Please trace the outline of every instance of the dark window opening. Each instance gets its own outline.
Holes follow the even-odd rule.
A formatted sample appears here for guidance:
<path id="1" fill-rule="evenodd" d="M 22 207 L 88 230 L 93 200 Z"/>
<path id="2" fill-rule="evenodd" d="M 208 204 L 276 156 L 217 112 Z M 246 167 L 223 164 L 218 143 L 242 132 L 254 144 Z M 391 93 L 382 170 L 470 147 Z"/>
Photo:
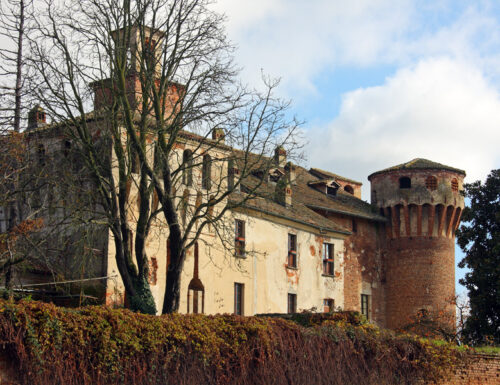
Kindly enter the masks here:
<path id="1" fill-rule="evenodd" d="M 411 188 L 411 179 L 408 177 L 401 177 L 399 180 L 399 185 L 400 189 L 407 189 Z"/>
<path id="2" fill-rule="evenodd" d="M 352 219 L 352 231 L 353 233 L 357 233 L 357 223 L 355 219 Z"/>
<path id="3" fill-rule="evenodd" d="M 354 194 L 354 190 L 352 186 L 348 185 L 347 185 L 345 186 L 344 187 L 344 191 L 345 191 L 352 195 Z"/>
<path id="4" fill-rule="evenodd" d="M 329 243 L 323 243 L 323 251 L 322 255 L 323 261 L 323 274 L 326 275 L 333 276 L 334 274 L 334 245 Z"/>
<path id="5" fill-rule="evenodd" d="M 65 140 L 63 146 L 63 154 L 66 159 L 69 155 L 71 150 L 71 142 L 69 140 Z"/>
<path id="6" fill-rule="evenodd" d="M 297 236 L 294 234 L 288 234 L 288 256 L 287 263 L 288 267 L 291 267 L 296 268 L 297 266 Z"/>
<path id="7" fill-rule="evenodd" d="M 39 165 L 44 166 L 45 166 L 45 157 L 46 153 L 45 152 L 45 148 L 43 144 L 40 144 L 38 147 L 38 159 Z"/>
<path id="8" fill-rule="evenodd" d="M 287 312 L 290 314 L 296 313 L 297 311 L 297 295 L 295 294 L 290 294 L 289 292 L 288 297 Z"/>
<path id="9" fill-rule="evenodd" d="M 335 186 L 327 185 L 326 188 L 326 194 L 330 196 L 336 196 L 337 191 L 337 187 Z"/>
<path id="10" fill-rule="evenodd" d="M 244 284 L 240 283 L 235 283 L 234 286 L 234 314 L 239 315 L 244 315 Z"/>
<path id="11" fill-rule="evenodd" d="M 235 256 L 238 257 L 245 257 L 245 222 L 241 220 L 236 220 L 235 223 Z"/>

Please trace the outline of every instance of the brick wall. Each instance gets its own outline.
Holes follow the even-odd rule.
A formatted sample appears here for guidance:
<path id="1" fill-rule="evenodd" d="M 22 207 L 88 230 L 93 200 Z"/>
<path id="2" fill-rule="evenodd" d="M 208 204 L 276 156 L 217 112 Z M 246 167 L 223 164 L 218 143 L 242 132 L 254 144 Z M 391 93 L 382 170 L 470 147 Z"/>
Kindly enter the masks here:
<path id="1" fill-rule="evenodd" d="M 500 356 L 476 354 L 471 356 L 471 361 L 467 366 L 458 369 L 451 378 L 438 384 L 439 385 L 500 385 Z"/>

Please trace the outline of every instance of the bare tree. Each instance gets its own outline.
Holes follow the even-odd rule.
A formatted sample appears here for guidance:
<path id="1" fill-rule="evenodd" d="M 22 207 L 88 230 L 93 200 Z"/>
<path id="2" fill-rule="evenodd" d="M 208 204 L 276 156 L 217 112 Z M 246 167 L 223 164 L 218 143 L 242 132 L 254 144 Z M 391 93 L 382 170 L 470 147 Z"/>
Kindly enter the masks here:
<path id="1" fill-rule="evenodd" d="M 148 258 L 146 244 L 153 221 L 164 221 L 169 231 L 170 258 L 162 313 L 179 311 L 180 277 L 187 251 L 210 225 L 222 246 L 234 250 L 234 222 L 228 220 L 232 211 L 261 193 L 262 178 L 245 183 L 256 171 L 266 174 L 275 164 L 272 154 L 277 146 L 285 147 L 290 155 L 299 146 L 296 137 L 299 122 L 287 119 L 288 104 L 272 96 L 277 82 L 266 79 L 264 93 L 250 92 L 237 81 L 238 70 L 233 62 L 233 47 L 228 41 L 223 28 L 224 17 L 211 11 L 207 0 L 162 0 L 146 1 L 85 0 L 63 4 L 47 1 L 47 12 L 41 20 L 33 64 L 42 79 L 39 96 L 46 107 L 64 126 L 80 151 L 97 192 L 100 212 L 114 238 L 117 265 L 132 309 L 150 313 L 157 312 L 148 281 Z M 132 190 L 136 191 L 138 210 L 133 209 L 129 198 Z M 94 112 L 87 113 L 91 106 L 94 97 Z"/>
<path id="2" fill-rule="evenodd" d="M 27 111 L 23 106 L 26 106 L 22 99 L 28 95 L 27 78 L 27 73 L 25 49 L 27 36 L 31 26 L 30 19 L 30 14 L 32 7 L 32 0 L 5 0 L 0 5 L 0 38 L 2 42 L 0 50 L 0 100 L 1 104 L 0 113 L 0 125 L 3 129 L 11 128 L 20 133 L 23 113 Z"/>

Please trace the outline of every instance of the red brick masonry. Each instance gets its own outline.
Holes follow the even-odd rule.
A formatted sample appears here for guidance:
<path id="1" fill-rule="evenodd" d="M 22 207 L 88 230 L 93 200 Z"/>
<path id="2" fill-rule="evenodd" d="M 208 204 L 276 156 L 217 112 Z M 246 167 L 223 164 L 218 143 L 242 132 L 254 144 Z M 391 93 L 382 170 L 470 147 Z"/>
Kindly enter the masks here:
<path id="1" fill-rule="evenodd" d="M 471 356 L 471 363 L 466 367 L 459 368 L 451 379 L 438 385 L 500 385 L 500 356 L 494 355 L 475 354 Z"/>

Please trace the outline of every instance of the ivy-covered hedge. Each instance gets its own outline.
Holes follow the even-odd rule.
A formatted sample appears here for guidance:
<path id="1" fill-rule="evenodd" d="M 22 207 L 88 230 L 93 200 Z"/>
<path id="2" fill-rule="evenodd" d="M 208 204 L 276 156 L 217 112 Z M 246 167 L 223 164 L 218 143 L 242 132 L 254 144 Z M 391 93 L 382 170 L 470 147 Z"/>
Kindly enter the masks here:
<path id="1" fill-rule="evenodd" d="M 396 335 L 365 323 L 356 313 L 298 316 L 290 321 L 275 317 L 242 317 L 230 315 L 183 315 L 151 316 L 133 313 L 127 310 L 96 306 L 73 309 L 59 308 L 53 305 L 30 301 L 10 302 L 0 301 L 0 342 L 18 367 L 22 384 L 267 384 L 411 384 L 438 379 L 461 360 L 460 353 L 449 344 L 437 345 L 428 340 L 408 335 Z"/>

